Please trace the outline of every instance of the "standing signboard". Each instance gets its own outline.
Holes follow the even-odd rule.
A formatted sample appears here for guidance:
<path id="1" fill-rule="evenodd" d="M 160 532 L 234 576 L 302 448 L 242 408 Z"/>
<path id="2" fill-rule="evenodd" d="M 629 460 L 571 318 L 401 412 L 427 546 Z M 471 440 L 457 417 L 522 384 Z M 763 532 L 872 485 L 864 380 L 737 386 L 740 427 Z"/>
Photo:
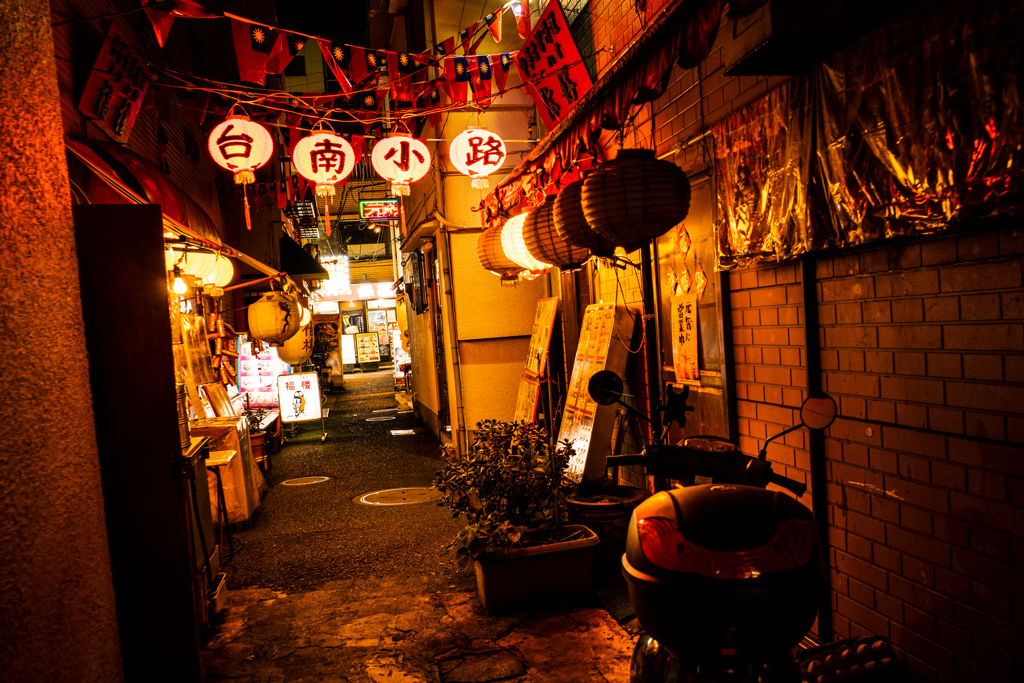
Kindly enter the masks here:
<path id="1" fill-rule="evenodd" d="M 622 377 L 636 326 L 626 307 L 609 304 L 591 304 L 585 311 L 576 357 L 569 384 L 558 442 L 571 441 L 576 452 L 569 462 L 568 476 L 578 483 L 598 483 L 605 475 L 607 457 L 611 451 L 611 434 L 617 405 L 599 405 L 589 396 L 588 385 L 593 373 L 602 370 L 611 370 Z"/>
<path id="2" fill-rule="evenodd" d="M 280 401 L 281 418 L 284 423 L 303 422 L 320 420 L 322 415 L 321 397 L 318 375 L 315 371 L 282 375 L 277 378 L 278 390 Z"/>
<path id="3" fill-rule="evenodd" d="M 535 318 L 525 369 L 521 377 L 514 420 L 535 423 L 537 415 L 541 380 L 546 375 L 547 359 L 552 333 L 555 326 L 558 307 L 558 297 L 538 299 Z"/>
<path id="4" fill-rule="evenodd" d="M 378 336 L 376 332 L 363 333 L 356 334 L 356 349 L 357 361 L 359 364 L 368 363 L 378 363 L 380 359 Z"/>

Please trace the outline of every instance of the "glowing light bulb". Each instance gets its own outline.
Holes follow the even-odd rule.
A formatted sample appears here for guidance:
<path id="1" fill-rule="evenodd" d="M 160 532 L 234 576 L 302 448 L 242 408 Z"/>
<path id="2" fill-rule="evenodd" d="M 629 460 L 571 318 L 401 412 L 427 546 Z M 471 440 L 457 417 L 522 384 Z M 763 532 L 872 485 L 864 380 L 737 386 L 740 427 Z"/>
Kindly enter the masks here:
<path id="1" fill-rule="evenodd" d="M 185 294 L 187 291 L 187 286 L 181 276 L 181 272 L 178 266 L 174 266 L 173 270 L 175 278 L 172 287 L 173 291 L 178 294 Z"/>

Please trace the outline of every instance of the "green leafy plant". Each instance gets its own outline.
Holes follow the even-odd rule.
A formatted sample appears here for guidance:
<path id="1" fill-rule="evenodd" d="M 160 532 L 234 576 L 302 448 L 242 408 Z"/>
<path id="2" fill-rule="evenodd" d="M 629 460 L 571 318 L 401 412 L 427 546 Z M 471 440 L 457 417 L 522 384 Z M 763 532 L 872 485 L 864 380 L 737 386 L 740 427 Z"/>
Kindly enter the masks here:
<path id="1" fill-rule="evenodd" d="M 552 452 L 546 434 L 535 425 L 487 420 L 479 423 L 467 453 L 460 458 L 450 446 L 443 446 L 445 466 L 436 476 L 434 484 L 441 493 L 439 505 L 451 511 L 454 517 L 465 515 L 467 524 L 446 548 L 454 551 L 461 564 L 513 547 L 561 540 L 561 525 L 566 515 L 565 498 L 576 486 L 564 476 L 574 450 L 570 444 L 562 444 Z"/>

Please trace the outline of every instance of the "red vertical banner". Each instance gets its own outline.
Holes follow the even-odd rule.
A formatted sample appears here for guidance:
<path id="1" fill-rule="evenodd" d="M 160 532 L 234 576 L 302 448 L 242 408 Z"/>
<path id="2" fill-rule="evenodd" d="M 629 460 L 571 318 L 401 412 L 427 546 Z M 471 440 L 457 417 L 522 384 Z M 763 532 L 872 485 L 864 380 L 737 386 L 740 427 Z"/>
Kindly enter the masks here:
<path id="1" fill-rule="evenodd" d="M 115 24 L 111 24 L 93 68 L 90 72 L 78 103 L 78 110 L 91 119 L 103 130 L 120 143 L 126 142 L 144 99 L 151 74 L 144 62 L 127 46 Z"/>
<path id="2" fill-rule="evenodd" d="M 558 0 L 551 0 L 545 9 L 527 41 L 517 54 L 515 60 L 521 79 L 536 102 L 548 130 L 552 129 L 576 104 L 591 87 L 592 82 L 570 33 Z"/>

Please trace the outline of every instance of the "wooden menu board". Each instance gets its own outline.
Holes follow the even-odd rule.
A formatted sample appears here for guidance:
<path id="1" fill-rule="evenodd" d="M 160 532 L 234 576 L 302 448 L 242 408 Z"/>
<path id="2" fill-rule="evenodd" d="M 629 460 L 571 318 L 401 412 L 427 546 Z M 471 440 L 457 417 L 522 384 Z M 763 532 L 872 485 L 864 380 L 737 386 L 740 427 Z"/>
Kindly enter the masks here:
<path id="1" fill-rule="evenodd" d="M 546 375 L 547 361 L 551 338 L 555 325 L 558 308 L 558 297 L 538 299 L 525 370 L 521 377 L 514 420 L 532 423 L 536 422 L 540 388 L 540 380 Z"/>
<path id="2" fill-rule="evenodd" d="M 610 370 L 623 376 L 635 327 L 633 318 L 625 307 L 609 303 L 589 305 L 585 311 L 575 360 L 567 394 L 558 442 L 568 441 L 572 443 L 576 451 L 569 464 L 568 476 L 578 483 L 597 483 L 604 478 L 607 458 L 611 450 L 611 434 L 617 405 L 600 406 L 588 394 L 588 384 L 592 375 L 599 370 Z"/>

